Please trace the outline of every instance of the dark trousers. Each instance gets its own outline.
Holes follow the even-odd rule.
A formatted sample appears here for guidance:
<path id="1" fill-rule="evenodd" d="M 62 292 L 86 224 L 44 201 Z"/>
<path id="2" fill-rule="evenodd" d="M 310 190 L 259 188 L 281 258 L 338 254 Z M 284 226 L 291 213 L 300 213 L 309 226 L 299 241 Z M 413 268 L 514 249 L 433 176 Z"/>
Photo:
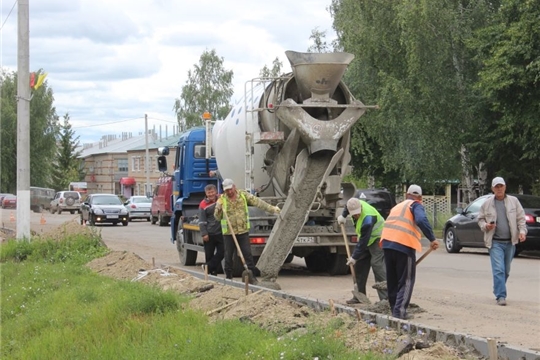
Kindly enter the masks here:
<path id="1" fill-rule="evenodd" d="M 356 278 L 358 291 L 366 295 L 366 286 L 371 267 L 373 269 L 374 275 L 376 283 L 386 281 L 386 270 L 383 250 L 379 246 L 379 239 L 365 249 L 357 262 L 356 261 L 355 268 Z M 378 295 L 380 300 L 386 300 L 388 297 L 387 291 L 383 290 L 378 290 Z"/>
<path id="2" fill-rule="evenodd" d="M 252 271 L 254 275 L 258 275 L 254 263 L 249 240 L 249 233 L 247 232 L 242 234 L 236 234 L 237 239 L 244 258 L 248 267 Z M 232 235 L 224 235 L 225 253 L 225 267 L 224 271 L 227 278 L 232 278 L 233 272 L 233 257 L 235 253 L 236 249 Z"/>
<path id="3" fill-rule="evenodd" d="M 415 257 L 392 249 L 384 249 L 386 267 L 387 285 L 388 297 L 393 316 L 402 319 L 406 318 L 406 311 L 411 299 L 415 281 L 416 269 Z"/>
<path id="4" fill-rule="evenodd" d="M 219 269 L 220 264 L 224 257 L 224 241 L 223 236 L 220 232 L 219 234 L 209 234 L 209 240 L 204 243 L 205 256 L 206 264 L 208 267 L 208 272 L 213 275 L 216 275 Z"/>

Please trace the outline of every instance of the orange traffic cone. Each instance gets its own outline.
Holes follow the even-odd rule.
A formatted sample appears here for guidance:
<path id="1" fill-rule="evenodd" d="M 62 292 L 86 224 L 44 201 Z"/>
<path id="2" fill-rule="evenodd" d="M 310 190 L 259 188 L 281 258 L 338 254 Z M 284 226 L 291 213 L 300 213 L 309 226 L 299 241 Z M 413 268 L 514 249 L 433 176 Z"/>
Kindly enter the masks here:
<path id="1" fill-rule="evenodd" d="M 15 216 L 12 210 L 10 213 L 10 222 L 15 222 Z"/>
<path id="2" fill-rule="evenodd" d="M 40 224 L 42 225 L 46 224 L 46 220 L 43 214 L 42 212 L 40 220 Z"/>

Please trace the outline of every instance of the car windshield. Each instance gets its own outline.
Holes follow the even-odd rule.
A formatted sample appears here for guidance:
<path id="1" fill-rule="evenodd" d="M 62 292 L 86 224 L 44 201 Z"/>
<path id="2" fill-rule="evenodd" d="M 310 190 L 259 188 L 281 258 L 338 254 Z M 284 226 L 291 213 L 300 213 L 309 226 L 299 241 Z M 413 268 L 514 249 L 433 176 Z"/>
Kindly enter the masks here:
<path id="1" fill-rule="evenodd" d="M 518 199 L 520 202 L 523 208 L 530 208 L 528 209 L 535 208 L 540 208 L 540 197 L 534 196 L 530 196 L 518 195 Z"/>
<path id="2" fill-rule="evenodd" d="M 119 198 L 115 196 L 96 196 L 92 198 L 92 204 L 97 205 L 121 205 L 121 202 Z"/>
<path id="3" fill-rule="evenodd" d="M 145 197 L 142 197 L 138 198 L 133 198 L 132 201 L 134 203 L 151 203 L 151 200 L 149 198 Z"/>

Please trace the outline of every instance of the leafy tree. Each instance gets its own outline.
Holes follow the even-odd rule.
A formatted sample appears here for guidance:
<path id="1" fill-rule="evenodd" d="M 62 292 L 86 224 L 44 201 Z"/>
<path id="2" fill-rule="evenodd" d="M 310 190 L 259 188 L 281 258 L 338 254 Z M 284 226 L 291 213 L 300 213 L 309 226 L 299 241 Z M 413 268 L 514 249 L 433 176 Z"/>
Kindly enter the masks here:
<path id="1" fill-rule="evenodd" d="M 210 112 L 214 118 L 219 119 L 225 118 L 231 108 L 229 101 L 233 94 L 233 87 L 232 83 L 233 75 L 233 70 L 226 71 L 223 65 L 224 59 L 219 57 L 216 53 L 215 49 L 204 51 L 200 58 L 199 63 L 194 65 L 194 69 L 188 71 L 188 79 L 182 89 L 180 97 L 175 100 L 174 109 L 176 113 L 179 124 L 182 128 L 184 121 L 187 128 L 195 126 L 202 125 L 201 115 L 206 111 Z"/>
<path id="2" fill-rule="evenodd" d="M 46 81 L 41 87 L 33 92 L 30 104 L 30 144 L 24 144 L 30 147 L 30 182 L 31 186 L 49 187 L 52 183 L 52 172 L 53 162 L 50 160 L 55 158 L 56 150 L 56 136 L 58 129 L 58 118 L 53 104 L 54 98 L 53 93 Z M 17 117 L 16 113 L 17 107 L 16 99 L 17 89 L 17 78 L 16 73 L 2 72 L 0 80 L 2 105 L 1 128 L 1 155 L 2 159 L 1 166 L 1 185 L 2 191 L 14 192 L 16 190 L 17 168 L 16 156 L 17 152 Z"/>
<path id="3" fill-rule="evenodd" d="M 272 63 L 272 67 L 271 69 L 265 64 L 263 68 L 260 71 L 259 75 L 263 78 L 268 78 L 279 77 L 282 73 L 283 64 L 279 59 L 277 56 L 273 61 Z"/>
<path id="4" fill-rule="evenodd" d="M 70 118 L 68 113 L 66 113 L 63 118 L 63 124 L 60 125 L 57 142 L 58 148 L 56 159 L 52 175 L 54 187 L 57 190 L 67 189 L 70 182 L 77 181 L 82 181 L 85 176 L 83 161 L 78 158 L 81 152 L 75 150 L 79 145 L 79 136 L 76 136 L 74 130 L 69 122 Z"/>
<path id="5" fill-rule="evenodd" d="M 460 172 L 461 162 L 459 151 L 478 124 L 477 120 L 485 111 L 485 103 L 473 87 L 478 69 L 464 43 L 473 33 L 475 29 L 485 23 L 487 4 L 482 0 L 464 2 L 456 0 L 418 2 L 413 0 L 390 2 L 382 0 L 334 0 L 331 9 L 334 16 L 334 26 L 343 50 L 355 54 L 355 59 L 345 75 L 345 80 L 356 97 L 367 103 L 380 105 L 380 110 L 367 112 L 353 129 L 353 161 L 357 174 L 364 175 L 380 174 L 385 177 L 386 186 L 391 186 L 393 181 L 425 183 L 428 187 L 438 181 L 455 179 Z"/>
<path id="6" fill-rule="evenodd" d="M 540 142 L 540 123 L 539 119 L 540 109 L 540 38 L 540 28 L 538 20 L 540 16 L 540 2 L 531 0 L 505 0 L 497 7 L 489 25 L 479 30 L 469 44 L 476 54 L 476 58 L 482 65 L 477 86 L 490 103 L 490 120 L 482 130 L 481 134 L 484 141 L 477 146 L 485 155 L 485 160 L 490 174 L 505 176 L 510 190 L 517 191 L 519 185 L 523 185 L 523 190 L 529 193 L 540 180 Z"/>

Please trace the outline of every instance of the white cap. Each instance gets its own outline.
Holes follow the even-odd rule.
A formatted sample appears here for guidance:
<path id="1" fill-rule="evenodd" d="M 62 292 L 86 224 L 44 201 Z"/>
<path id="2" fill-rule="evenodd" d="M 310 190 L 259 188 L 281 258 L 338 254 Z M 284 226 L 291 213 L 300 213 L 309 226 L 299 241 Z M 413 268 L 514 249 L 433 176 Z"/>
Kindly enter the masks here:
<path id="1" fill-rule="evenodd" d="M 232 179 L 225 179 L 222 183 L 223 189 L 225 190 L 232 189 L 234 185 L 234 183 Z"/>
<path id="2" fill-rule="evenodd" d="M 492 181 L 492 187 L 496 187 L 495 186 L 500 184 L 502 185 L 506 185 L 504 179 L 501 177 L 495 177 Z"/>
<path id="3" fill-rule="evenodd" d="M 358 215 L 361 213 L 362 207 L 359 199 L 355 198 L 350 198 L 347 202 L 347 208 L 348 210 L 350 215 Z"/>
<path id="4" fill-rule="evenodd" d="M 420 195 L 422 195 L 422 190 L 420 186 L 413 184 L 411 185 L 410 185 L 407 191 L 407 194 Z"/>

